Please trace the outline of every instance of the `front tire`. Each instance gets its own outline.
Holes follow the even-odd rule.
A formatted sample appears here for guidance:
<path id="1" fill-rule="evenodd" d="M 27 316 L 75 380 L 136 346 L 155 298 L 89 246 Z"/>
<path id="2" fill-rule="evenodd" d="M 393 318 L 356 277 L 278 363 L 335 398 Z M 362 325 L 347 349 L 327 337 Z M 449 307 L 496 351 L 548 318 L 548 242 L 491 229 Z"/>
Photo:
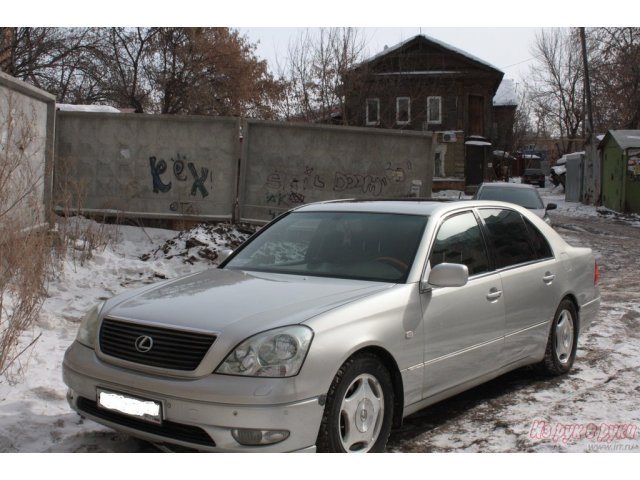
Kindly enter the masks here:
<path id="1" fill-rule="evenodd" d="M 391 429 L 394 399 L 391 377 L 388 371 L 378 358 L 370 354 L 362 354 L 350 358 L 340 369 L 335 376 L 329 391 L 317 443 L 317 452 L 356 452 L 360 453 L 371 452 L 383 452 Z"/>
<path id="2" fill-rule="evenodd" d="M 570 370 L 574 362 L 576 354 L 579 328 L 578 319 L 578 314 L 574 303 L 568 299 L 564 299 L 560 304 L 555 314 L 549 335 L 544 359 L 541 365 L 543 371 L 548 374 L 554 376 L 565 374 Z"/>

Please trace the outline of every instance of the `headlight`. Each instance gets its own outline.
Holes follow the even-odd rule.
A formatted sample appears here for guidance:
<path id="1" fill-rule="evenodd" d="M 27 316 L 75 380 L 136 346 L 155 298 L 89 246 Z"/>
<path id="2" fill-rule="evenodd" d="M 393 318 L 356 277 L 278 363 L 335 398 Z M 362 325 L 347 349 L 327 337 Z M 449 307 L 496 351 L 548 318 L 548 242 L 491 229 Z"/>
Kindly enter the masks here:
<path id="1" fill-rule="evenodd" d="M 97 334 L 97 329 L 99 317 L 99 314 L 105 302 L 101 302 L 93 307 L 84 317 L 81 322 L 77 335 L 76 340 L 80 343 L 90 348 L 94 348 Z"/>
<path id="2" fill-rule="evenodd" d="M 304 361 L 314 334 L 310 328 L 298 325 L 280 328 L 260 333 L 245 340 L 233 350 L 215 372 L 221 374 L 263 377 L 288 377 L 297 375 Z"/>

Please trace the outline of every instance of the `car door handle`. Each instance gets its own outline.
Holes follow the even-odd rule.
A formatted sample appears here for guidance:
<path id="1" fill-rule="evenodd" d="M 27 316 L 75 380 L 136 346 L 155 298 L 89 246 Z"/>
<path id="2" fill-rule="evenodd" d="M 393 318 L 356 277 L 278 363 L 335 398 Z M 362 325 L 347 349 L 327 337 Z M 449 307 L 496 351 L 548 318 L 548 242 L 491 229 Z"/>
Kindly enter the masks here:
<path id="1" fill-rule="evenodd" d="M 494 301 L 500 298 L 502 294 L 502 291 L 495 289 L 493 289 L 487 294 L 486 299 L 493 302 Z"/>
<path id="2" fill-rule="evenodd" d="M 549 272 L 547 272 L 543 278 L 543 281 L 548 284 L 551 284 L 554 279 L 555 279 L 555 275 Z"/>

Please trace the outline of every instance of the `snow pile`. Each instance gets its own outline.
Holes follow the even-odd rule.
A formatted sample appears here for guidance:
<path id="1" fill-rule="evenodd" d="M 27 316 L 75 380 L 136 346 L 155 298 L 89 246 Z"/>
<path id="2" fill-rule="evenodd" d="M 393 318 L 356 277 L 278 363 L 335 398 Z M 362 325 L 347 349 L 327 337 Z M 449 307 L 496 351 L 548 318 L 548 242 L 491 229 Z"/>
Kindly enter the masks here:
<path id="1" fill-rule="evenodd" d="M 217 265 L 220 251 L 229 249 L 234 250 L 251 235 L 255 232 L 255 228 L 250 226 L 239 227 L 228 224 L 200 224 L 187 231 L 182 232 L 167 241 L 159 247 L 140 256 L 142 261 L 179 258 L 184 263 L 194 264 L 200 260 L 212 265 Z"/>

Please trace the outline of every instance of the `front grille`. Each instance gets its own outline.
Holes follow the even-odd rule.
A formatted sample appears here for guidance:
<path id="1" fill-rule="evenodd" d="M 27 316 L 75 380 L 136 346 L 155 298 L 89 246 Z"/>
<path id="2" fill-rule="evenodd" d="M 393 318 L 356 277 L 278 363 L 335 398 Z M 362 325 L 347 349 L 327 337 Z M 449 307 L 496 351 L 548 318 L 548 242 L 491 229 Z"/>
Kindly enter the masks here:
<path id="1" fill-rule="evenodd" d="M 117 358 L 145 365 L 183 371 L 191 371 L 196 369 L 216 338 L 215 335 L 205 334 L 150 326 L 104 318 L 99 337 L 101 351 L 105 354 Z M 136 341 L 143 336 L 149 336 L 154 343 L 148 352 L 140 352 L 136 347 Z"/>
<path id="2" fill-rule="evenodd" d="M 95 402 L 80 396 L 77 402 L 77 406 L 80 411 L 97 418 L 119 425 L 137 430 L 143 432 L 160 436 L 166 438 L 209 447 L 214 447 L 217 445 L 204 430 L 198 427 L 165 421 L 160 425 L 153 424 L 103 409 L 99 408 Z"/>

